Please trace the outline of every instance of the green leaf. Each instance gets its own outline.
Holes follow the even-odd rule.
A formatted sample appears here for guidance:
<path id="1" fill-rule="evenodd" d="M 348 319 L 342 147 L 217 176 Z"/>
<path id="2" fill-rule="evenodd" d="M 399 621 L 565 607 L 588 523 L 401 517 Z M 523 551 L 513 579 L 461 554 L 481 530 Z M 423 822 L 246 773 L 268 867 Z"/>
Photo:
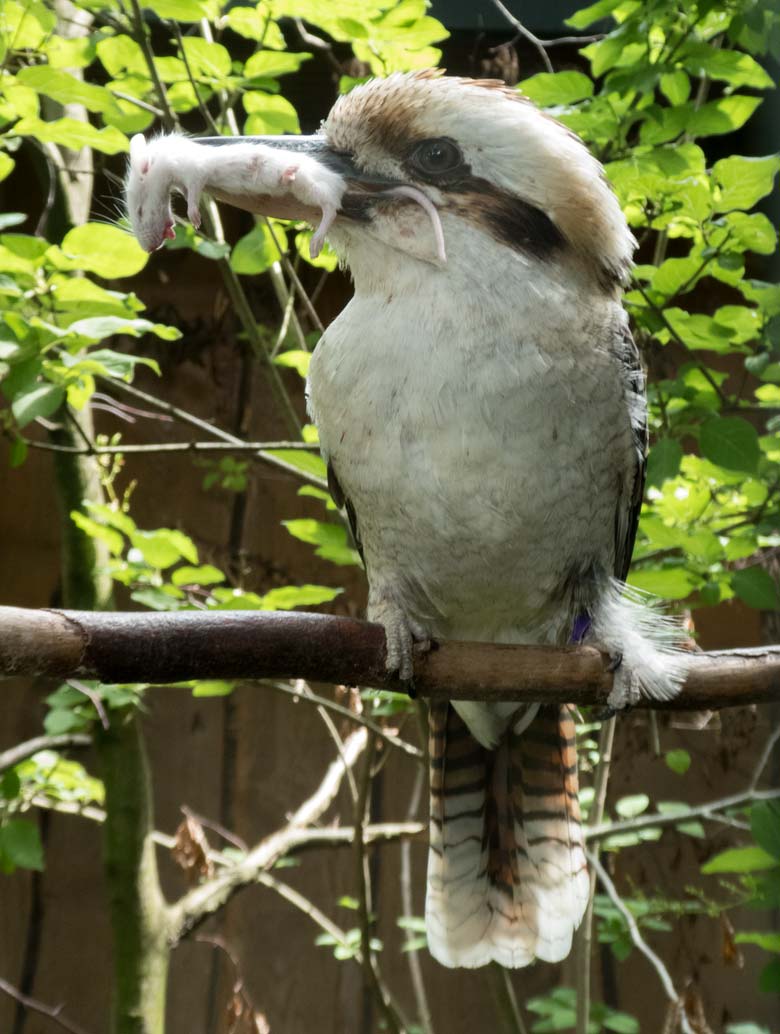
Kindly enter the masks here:
<path id="1" fill-rule="evenodd" d="M 750 817 L 752 834 L 759 846 L 780 861 L 780 802 L 775 800 L 758 802 L 751 807 Z"/>
<path id="2" fill-rule="evenodd" d="M 194 22 L 209 16 L 208 4 L 202 0 L 144 0 L 143 6 L 152 10 L 162 19 L 169 19 L 180 22 Z"/>
<path id="3" fill-rule="evenodd" d="M 245 135 L 271 135 L 287 133 L 300 133 L 300 127 L 297 112 L 291 103 L 284 97 L 267 93 L 259 90 L 244 93 L 243 102 L 248 115 L 244 128 Z"/>
<path id="4" fill-rule="evenodd" d="M 780 610 L 780 596 L 776 583 L 767 570 L 759 566 L 755 566 L 736 571 L 731 575 L 731 586 L 738 597 L 749 606 L 762 610 L 773 611 Z"/>
<path id="5" fill-rule="evenodd" d="M 683 775 L 689 770 L 691 763 L 691 758 L 689 752 L 683 749 L 674 749 L 666 753 L 665 758 L 666 765 L 676 774 Z"/>
<path id="6" fill-rule="evenodd" d="M 596 0 L 598 1 L 589 6 L 579 10 L 565 20 L 565 24 L 577 29 L 585 29 L 595 22 L 607 17 L 625 1 L 623 0 Z"/>
<path id="7" fill-rule="evenodd" d="M 134 530 L 130 535 L 132 546 L 140 552 L 146 562 L 153 567 L 163 569 L 171 566 L 183 557 L 192 564 L 197 564 L 198 560 L 197 550 L 192 540 L 178 530 L 165 528 L 161 528 L 153 531 Z"/>
<path id="8" fill-rule="evenodd" d="M 615 1032 L 618 1034 L 639 1034 L 640 1028 L 639 1024 L 636 1018 L 628 1014 L 622 1012 L 610 1010 L 608 1014 L 601 1020 L 604 1029 Z"/>
<path id="9" fill-rule="evenodd" d="M 326 558 L 339 565 L 360 564 L 358 553 L 348 545 L 346 529 L 342 526 L 318 521 L 311 519 L 296 519 L 282 522 L 290 534 L 304 542 L 317 546 L 315 551 L 317 555 Z"/>
<path id="10" fill-rule="evenodd" d="M 308 370 L 312 356 L 312 353 L 297 349 L 292 349 L 278 355 L 273 359 L 276 364 L 281 366 L 295 369 L 301 377 L 305 379 L 308 374 Z"/>
<path id="11" fill-rule="evenodd" d="M 765 993 L 773 993 L 780 994 L 780 958 L 773 960 L 764 968 L 759 976 L 759 990 Z"/>
<path id="12" fill-rule="evenodd" d="M 712 417 L 702 425 L 700 435 L 700 447 L 703 456 L 715 464 L 729 470 L 752 472 L 756 471 L 760 455 L 758 435 L 754 427 L 741 417 Z"/>
<path id="13" fill-rule="evenodd" d="M 682 59 L 684 66 L 695 76 L 699 78 L 706 76 L 712 79 L 728 82 L 732 88 L 749 87 L 759 89 L 772 88 L 774 84 L 771 78 L 758 62 L 748 54 L 726 48 L 718 48 L 706 43 L 691 43 L 687 44 Z"/>
<path id="14" fill-rule="evenodd" d="M 666 480 L 672 479 L 678 475 L 683 454 L 681 445 L 675 439 L 665 438 L 657 442 L 649 452 L 647 464 L 647 487 L 661 487 Z"/>
<path id="15" fill-rule="evenodd" d="M 701 264 L 695 257 L 666 259 L 656 270 L 652 277 L 652 288 L 671 298 L 686 285 L 692 286 L 696 282 L 697 272 Z"/>
<path id="16" fill-rule="evenodd" d="M 244 75 L 248 78 L 275 78 L 282 75 L 297 71 L 303 62 L 311 59 L 312 55 L 308 53 L 299 53 L 272 51 L 263 49 L 258 51 L 249 58 L 244 67 Z"/>
<path id="17" fill-rule="evenodd" d="M 701 871 L 704 875 L 727 873 L 749 873 L 773 868 L 778 864 L 776 859 L 760 847 L 751 845 L 726 850 L 718 854 L 701 866 Z"/>
<path id="18" fill-rule="evenodd" d="M 222 583 L 226 580 L 223 572 L 211 565 L 206 564 L 197 567 L 186 565 L 176 569 L 171 576 L 172 585 L 179 586 L 194 584 L 203 586 Z"/>
<path id="19" fill-rule="evenodd" d="M 25 50 L 34 50 L 42 45 L 45 38 L 55 30 L 57 21 L 55 13 L 48 9 L 46 4 L 37 0 L 28 0 L 24 3 L 18 3 L 13 0 L 5 0 L 0 6 L 0 38 L 4 49 Z"/>
<path id="20" fill-rule="evenodd" d="M 780 168 L 780 155 L 773 155 L 765 157 L 744 157 L 734 155 L 716 162 L 712 170 L 712 177 L 719 190 L 719 197 L 715 205 L 715 211 L 746 210 L 753 208 L 758 201 L 772 192 L 776 176 Z"/>
<path id="21" fill-rule="evenodd" d="M 62 242 L 62 251 L 73 264 L 74 268 L 90 271 L 106 279 L 132 276 L 143 269 L 149 257 L 133 237 L 116 227 L 97 223 L 87 223 L 69 230 Z"/>
<path id="22" fill-rule="evenodd" d="M 270 10 L 262 3 L 252 7 L 232 7 L 223 17 L 225 23 L 235 32 L 247 38 L 258 41 L 262 40 L 265 49 L 285 50 L 285 42 L 276 23 L 272 20 Z"/>
<path id="23" fill-rule="evenodd" d="M 539 73 L 521 82 L 518 87 L 522 94 L 541 107 L 568 105 L 593 96 L 594 84 L 590 77 L 578 71 L 563 71 L 555 73 Z"/>
<path id="24" fill-rule="evenodd" d="M 736 943 L 745 943 L 754 944 L 767 951 L 776 952 L 780 953 L 780 932 L 741 931 L 735 935 L 734 939 Z"/>
<path id="25" fill-rule="evenodd" d="M 102 39 L 97 42 L 96 51 L 98 57 L 109 75 L 117 77 L 125 71 L 137 74 L 145 78 L 148 76 L 148 70 L 141 47 L 128 35 L 114 35 Z"/>
<path id="26" fill-rule="evenodd" d="M 114 335 L 125 334 L 135 337 L 139 337 L 147 333 L 153 333 L 165 340 L 178 340 L 183 336 L 178 328 L 153 323 L 144 319 L 128 319 L 111 315 L 91 317 L 72 322 L 68 328 L 69 333 L 73 333 L 88 337 L 95 341 Z M 93 358 L 98 353 L 91 353 Z"/>
<path id="27" fill-rule="evenodd" d="M 761 102 L 761 98 L 744 95 L 732 95 L 705 104 L 693 113 L 688 121 L 687 130 L 693 136 L 708 136 L 729 133 L 742 127 L 753 114 Z"/>
<path id="28" fill-rule="evenodd" d="M 684 104 L 689 99 L 690 93 L 690 77 L 681 69 L 676 69 L 675 71 L 664 74 L 660 77 L 659 87 L 662 93 L 673 106 Z"/>
<path id="29" fill-rule="evenodd" d="M 72 521 L 78 528 L 91 538 L 104 542 L 114 556 L 119 556 L 124 548 L 124 539 L 118 531 L 89 517 L 78 510 L 73 510 L 70 515 Z"/>
<path id="30" fill-rule="evenodd" d="M 749 214 L 738 211 L 734 211 L 725 216 L 725 222 L 730 235 L 729 248 L 739 252 L 750 250 L 760 254 L 770 255 L 775 251 L 777 243 L 777 232 L 767 216 L 759 212 Z M 728 252 L 718 257 L 719 264 L 729 257 L 736 259 L 741 264 L 739 255 Z"/>
<path id="31" fill-rule="evenodd" d="M 8 155 L 0 151 L 0 181 L 6 179 L 14 169 L 15 165 L 15 161 Z M 7 213 L 2 216 L 2 221 L 0 221 L 0 229 L 4 229 L 9 226 L 17 225 L 26 220 L 27 216 L 22 213 Z"/>
<path id="32" fill-rule="evenodd" d="M 63 387 L 50 383 L 38 384 L 38 385 L 15 398 L 12 403 L 12 410 L 17 423 L 21 427 L 40 417 L 46 418 L 54 413 L 64 401 L 65 393 Z"/>
<path id="33" fill-rule="evenodd" d="M 12 469 L 20 467 L 25 462 L 29 450 L 26 442 L 19 438 L 15 438 L 10 445 L 9 458 L 9 464 Z"/>
<path id="34" fill-rule="evenodd" d="M 618 800 L 615 805 L 615 812 L 622 818 L 626 819 L 635 817 L 643 813 L 649 806 L 650 800 L 647 795 L 642 793 L 624 797 Z"/>
<path id="35" fill-rule="evenodd" d="M 5 772 L 0 780 L 0 795 L 6 800 L 11 800 L 18 797 L 21 789 L 21 781 L 15 769 L 11 768 Z"/>
<path id="36" fill-rule="evenodd" d="M 44 867 L 43 850 L 37 826 L 28 820 L 22 819 L 12 819 L 0 827 L 0 867 L 8 872 L 17 867 L 42 871 Z"/>
<path id="37" fill-rule="evenodd" d="M 220 80 L 228 76 L 231 71 L 231 59 L 228 50 L 221 44 L 203 39 L 199 37 L 183 37 L 184 51 L 193 76 Z"/>
<path id="38" fill-rule="evenodd" d="M 40 143 L 53 143 L 78 150 L 86 146 L 107 154 L 115 154 L 128 151 L 129 143 L 124 133 L 112 126 L 99 129 L 88 122 L 67 117 L 46 121 L 33 117 L 25 117 L 15 124 L 12 130 L 16 136 L 32 136 Z"/>
<path id="39" fill-rule="evenodd" d="M 88 83 L 72 75 L 63 69 L 53 68 L 48 65 L 37 65 L 21 69 L 16 77 L 18 81 L 62 104 L 79 104 L 93 112 L 107 112 L 118 110 L 115 98 L 105 87 Z"/>
<path id="40" fill-rule="evenodd" d="M 676 566 L 657 569 L 637 570 L 630 573 L 628 580 L 629 584 L 644 591 L 668 600 L 686 599 L 695 587 L 695 583 L 691 575 L 684 567 Z"/>
<path id="41" fill-rule="evenodd" d="M 226 696 L 231 694 L 235 688 L 236 683 L 222 680 L 200 680 L 195 683 L 192 691 L 194 697 L 209 697 Z"/>
<path id="42" fill-rule="evenodd" d="M 230 263 L 235 272 L 244 275 L 257 275 L 268 269 L 279 257 L 279 251 L 269 228 L 264 222 L 256 226 L 236 243 L 230 258 Z"/>
<path id="43" fill-rule="evenodd" d="M 272 589 L 261 598 L 262 608 L 270 610 L 287 610 L 307 606 L 314 606 L 329 602 L 336 598 L 343 590 L 339 588 L 333 588 L 322 586 L 307 584 L 300 586 L 288 586 Z"/>

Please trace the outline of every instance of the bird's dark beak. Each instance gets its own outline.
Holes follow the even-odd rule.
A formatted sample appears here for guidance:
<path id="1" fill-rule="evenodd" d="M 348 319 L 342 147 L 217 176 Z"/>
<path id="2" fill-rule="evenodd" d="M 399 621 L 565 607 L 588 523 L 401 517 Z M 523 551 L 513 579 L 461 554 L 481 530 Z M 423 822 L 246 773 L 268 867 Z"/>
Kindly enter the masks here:
<path id="1" fill-rule="evenodd" d="M 292 158 L 303 155 L 315 160 L 325 169 L 342 177 L 346 187 L 339 214 L 358 220 L 365 219 L 372 198 L 399 185 L 399 181 L 364 172 L 356 166 L 350 154 L 333 150 L 322 135 L 292 135 L 254 136 L 222 136 L 197 138 L 197 144 L 214 147 L 228 147 L 243 143 L 259 144 L 289 153 Z M 253 193 L 248 189 L 246 193 L 212 192 L 218 199 L 248 211 L 283 218 L 317 220 L 319 214 L 291 196 L 284 195 L 272 197 Z"/>

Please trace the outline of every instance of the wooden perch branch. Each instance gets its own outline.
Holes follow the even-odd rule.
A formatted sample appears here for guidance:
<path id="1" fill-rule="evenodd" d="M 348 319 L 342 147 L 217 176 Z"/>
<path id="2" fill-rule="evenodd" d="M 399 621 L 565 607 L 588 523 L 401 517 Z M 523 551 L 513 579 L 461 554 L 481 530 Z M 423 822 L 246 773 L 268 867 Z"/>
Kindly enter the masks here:
<path id="1" fill-rule="evenodd" d="M 399 688 L 384 670 L 385 638 L 381 626 L 349 618 L 297 612 L 207 611 L 109 613 L 27 609 L 0 606 L 0 677 L 21 676 L 79 677 L 108 683 L 125 682 L 168 683 L 197 679 L 299 678 L 339 684 Z M 545 647 L 453 642 L 441 642 L 415 659 L 415 686 L 420 696 L 487 700 L 511 697 L 541 701 L 596 705 L 605 703 L 613 682 L 606 655 L 592 647 Z M 690 671 L 681 696 L 671 702 L 645 702 L 650 707 L 681 709 L 717 708 L 780 700 L 780 646 L 692 654 Z"/>

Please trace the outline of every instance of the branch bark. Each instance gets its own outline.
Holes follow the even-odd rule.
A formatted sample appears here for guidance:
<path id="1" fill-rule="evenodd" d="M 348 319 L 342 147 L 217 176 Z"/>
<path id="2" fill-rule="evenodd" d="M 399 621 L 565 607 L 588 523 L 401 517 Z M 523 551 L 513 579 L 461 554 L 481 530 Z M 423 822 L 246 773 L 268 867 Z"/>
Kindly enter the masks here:
<path id="1" fill-rule="evenodd" d="M 297 612 L 198 611 L 121 613 L 42 610 L 0 607 L 0 676 L 90 677 L 106 683 L 123 682 L 171 683 L 195 679 L 301 678 L 339 684 L 402 688 L 384 669 L 385 646 L 382 627 L 349 618 Z M 415 687 L 420 696 L 487 700 L 511 698 L 591 705 L 605 704 L 613 682 L 608 657 L 593 647 L 552 647 L 446 642 L 416 656 Z M 708 709 L 780 700 L 780 646 L 692 654 L 683 693 L 671 702 L 643 701 L 644 706 L 665 709 Z"/>

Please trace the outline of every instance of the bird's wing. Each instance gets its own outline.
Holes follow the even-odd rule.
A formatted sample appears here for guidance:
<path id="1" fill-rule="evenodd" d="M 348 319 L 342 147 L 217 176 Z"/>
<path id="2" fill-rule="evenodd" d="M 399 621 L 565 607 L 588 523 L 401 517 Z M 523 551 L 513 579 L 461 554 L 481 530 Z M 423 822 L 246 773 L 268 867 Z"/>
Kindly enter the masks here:
<path id="1" fill-rule="evenodd" d="M 345 512 L 354 544 L 365 566 L 365 559 L 354 508 L 350 500 L 345 494 L 336 474 L 332 461 L 328 460 L 327 467 L 327 484 L 332 498 L 337 507 Z"/>
<path id="2" fill-rule="evenodd" d="M 613 351 L 620 362 L 632 432 L 632 452 L 627 473 L 618 500 L 615 517 L 615 576 L 624 581 L 629 570 L 643 498 L 646 473 L 646 458 L 648 435 L 645 381 L 639 353 L 628 326 L 625 322 L 620 327 L 615 339 Z"/>

